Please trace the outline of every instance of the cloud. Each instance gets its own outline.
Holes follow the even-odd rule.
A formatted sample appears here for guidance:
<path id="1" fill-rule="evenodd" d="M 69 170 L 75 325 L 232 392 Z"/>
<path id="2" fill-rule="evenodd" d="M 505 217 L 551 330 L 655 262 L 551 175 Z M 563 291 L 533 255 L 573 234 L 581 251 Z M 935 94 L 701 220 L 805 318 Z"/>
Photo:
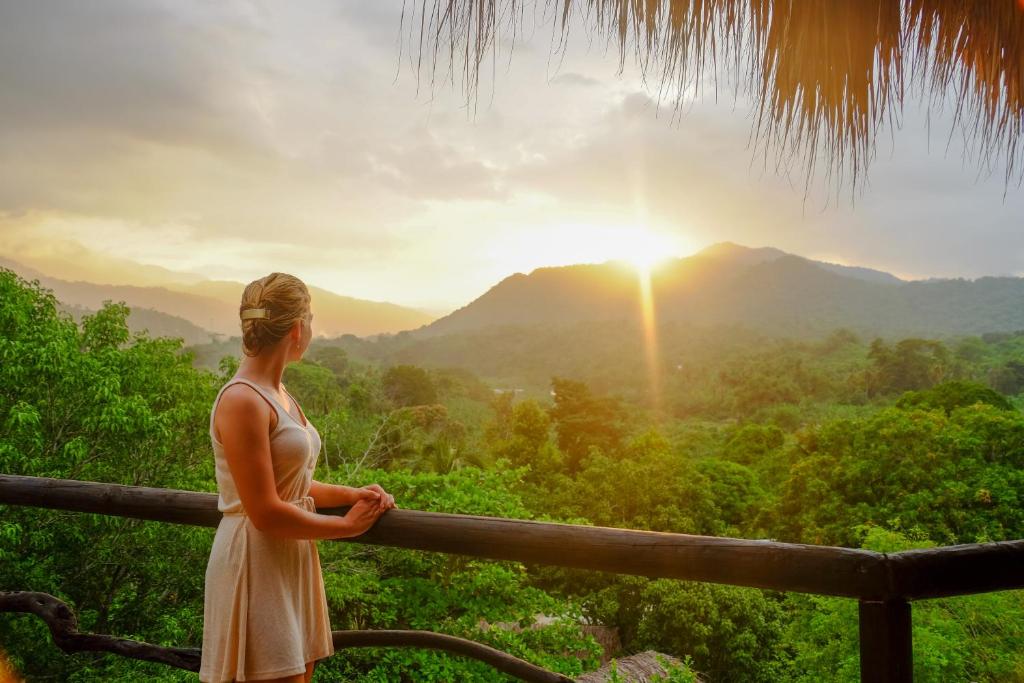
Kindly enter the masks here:
<path id="1" fill-rule="evenodd" d="M 403 195 L 418 199 L 457 199 L 500 200 L 508 195 L 500 185 L 498 172 L 479 159 L 472 149 L 462 151 L 449 144 L 441 143 L 431 131 L 423 129 L 415 137 L 415 142 L 398 145 L 394 144 L 370 153 L 370 162 L 373 167 L 373 179 Z"/>
<path id="2" fill-rule="evenodd" d="M 1024 205 L 1020 192 L 1003 201 L 1000 179 L 974 184 L 972 170 L 961 167 L 956 148 L 943 157 L 946 127 L 935 122 L 930 154 L 921 117 L 910 111 L 891 158 L 882 140 L 869 186 L 853 208 L 844 202 L 823 211 L 820 185 L 804 205 L 802 181 L 776 177 L 747 146 L 751 120 L 744 102 L 716 104 L 710 92 L 679 115 L 657 102 L 630 64 L 618 76 L 616 56 L 576 49 L 550 59 L 547 35 L 519 36 L 512 59 L 500 51 L 493 71 L 485 64 L 476 108 L 467 107 L 459 84 L 417 82 L 399 0 L 365 3 L 155 2 L 53 2 L 0 4 L 0 234 L 47 243 L 84 245 L 87 250 L 158 267 L 248 281 L 270 267 L 309 269 L 307 276 L 342 293 L 438 306 L 462 303 L 520 264 L 493 247 L 557 224 L 623 225 L 649 223 L 699 244 L 729 239 L 746 244 L 770 244 L 794 253 L 831 253 L 849 262 L 900 272 L 942 275 L 1021 271 L 1024 253 L 1019 225 Z M 542 239 L 525 267 L 549 256 Z M 436 276 L 440 261 L 452 275 Z M 564 72 L 548 79 L 555 63 Z"/>
<path id="3" fill-rule="evenodd" d="M 240 57 L 247 42 L 255 39 L 253 29 L 235 15 L 218 11 L 215 6 L 190 6 L 184 11 L 172 4 L 98 1 L 86 3 L 68 2 L 5 3 L 0 20 L 0 62 L 5 86 L 0 92 L 0 112 L 4 117 L 3 137 L 57 132 L 109 136 L 169 144 L 220 147 L 251 148 L 260 136 L 258 121 L 248 115 L 252 109 L 245 65 Z"/>
<path id="4" fill-rule="evenodd" d="M 487 179 L 487 166 L 472 154 L 413 129 L 396 139 L 390 124 L 409 126 L 386 98 L 389 66 L 378 62 L 376 48 L 353 49 L 368 39 L 353 14 L 328 3 L 290 14 L 279 6 L 170 3 L 145 4 L 105 1 L 94 3 L 17 3 L 3 7 L 0 23 L 0 69 L 5 87 L 0 92 L 0 211 L 54 211 L 147 224 L 170 221 L 191 225 L 211 234 L 273 240 L 284 228 L 294 237 L 311 239 L 326 230 L 357 230 L 368 222 L 396 223 L 416 212 L 415 200 L 500 197 L 500 190 Z M 383 33 L 388 15 L 397 20 L 393 9 L 368 12 L 368 25 Z M 383 245 L 378 231 L 348 242 Z M 295 50 L 300 35 L 306 49 Z"/>
<path id="5" fill-rule="evenodd" d="M 4 254 L 16 255 L 18 263 L 46 274 L 53 274 L 68 281 L 85 281 L 100 284 L 145 286 L 159 286 L 171 283 L 188 283 L 203 279 L 196 275 L 174 271 L 158 266 L 139 264 L 129 259 L 90 249 L 76 240 L 59 238 L 33 239 L 18 232 L 18 226 L 0 218 L 0 259 Z"/>
<path id="6" fill-rule="evenodd" d="M 580 123 L 575 137 L 539 139 L 529 161 L 509 169 L 504 180 L 512 192 L 539 193 L 566 206 L 586 207 L 611 219 L 663 226 L 686 233 L 691 240 L 708 243 L 728 238 L 747 244 L 770 244 L 794 253 L 817 251 L 843 254 L 847 262 L 899 272 L 975 277 L 990 273 L 1015 273 L 1024 268 L 1024 232 L 1018 228 L 1024 212 L 1024 196 L 1012 195 L 1002 202 L 1003 187 L 998 176 L 985 183 L 975 183 L 972 169 L 961 164 L 955 155 L 928 154 L 925 127 L 911 116 L 904 130 L 894 133 L 894 153 L 879 154 L 870 176 L 872 183 L 851 207 L 846 197 L 823 208 L 828 190 L 816 185 L 806 206 L 802 200 L 802 185 L 789 186 L 785 179 L 759 167 L 755 150 L 746 145 L 750 119 L 741 101 L 733 113 L 707 102 L 697 103 L 670 125 L 646 92 L 634 92 L 622 95 L 589 124 Z"/>
<path id="7" fill-rule="evenodd" d="M 597 79 L 593 78 L 577 73 L 569 72 L 554 77 L 548 82 L 552 85 L 578 86 L 587 87 L 599 86 L 602 82 Z"/>

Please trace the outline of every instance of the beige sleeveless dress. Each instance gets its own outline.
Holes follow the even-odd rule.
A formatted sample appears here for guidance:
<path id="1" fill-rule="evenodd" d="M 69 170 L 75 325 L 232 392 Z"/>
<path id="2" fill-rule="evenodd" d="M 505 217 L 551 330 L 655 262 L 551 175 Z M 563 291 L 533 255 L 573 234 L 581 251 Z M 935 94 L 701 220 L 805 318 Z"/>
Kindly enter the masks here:
<path id="1" fill-rule="evenodd" d="M 267 679 L 305 672 L 307 662 L 331 656 L 334 650 L 318 551 L 315 540 L 274 538 L 256 529 L 244 511 L 221 445 L 214 436 L 214 412 L 223 390 L 234 383 L 246 383 L 254 389 L 277 411 L 278 424 L 270 436 L 272 462 L 278 495 L 283 500 L 315 513 L 314 501 L 308 494 L 321 445 L 320 436 L 290 395 L 306 424 L 299 423 L 270 392 L 248 380 L 235 377 L 221 388 L 211 410 L 210 434 L 214 452 L 218 490 L 218 508 L 223 514 L 215 535 L 205 576 L 204 625 L 199 681 L 206 683 Z"/>

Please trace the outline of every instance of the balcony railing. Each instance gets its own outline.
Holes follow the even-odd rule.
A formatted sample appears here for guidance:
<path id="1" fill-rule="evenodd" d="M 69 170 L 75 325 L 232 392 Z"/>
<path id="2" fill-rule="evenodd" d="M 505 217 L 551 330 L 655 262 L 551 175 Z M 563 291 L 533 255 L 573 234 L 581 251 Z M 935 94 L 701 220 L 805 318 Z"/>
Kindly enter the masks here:
<path id="1" fill-rule="evenodd" d="M 335 540 L 652 577 L 679 579 L 852 598 L 859 600 L 861 682 L 905 683 L 912 680 L 911 601 L 1024 587 L 1024 540 L 960 545 L 887 554 L 859 549 L 597 527 L 397 509 L 391 509 L 363 536 Z M 216 528 L 221 518 L 216 494 L 13 475 L 0 475 L 0 504 L 31 506 Z M 395 645 L 438 648 L 486 661 L 501 670 L 528 681 L 568 681 L 564 677 L 478 643 L 423 631 L 334 631 L 335 647 Z M 163 648 L 144 644 L 145 651 L 119 646 L 112 650 L 107 635 L 79 634 L 105 650 L 198 671 L 199 653 L 195 649 Z M 34 604 L 42 594 L 0 593 L 0 611 L 33 611 L 48 620 L 58 645 L 63 647 L 53 624 L 63 619 L 68 627 L 67 606 Z M 347 508 L 321 508 L 318 513 L 344 515 Z"/>

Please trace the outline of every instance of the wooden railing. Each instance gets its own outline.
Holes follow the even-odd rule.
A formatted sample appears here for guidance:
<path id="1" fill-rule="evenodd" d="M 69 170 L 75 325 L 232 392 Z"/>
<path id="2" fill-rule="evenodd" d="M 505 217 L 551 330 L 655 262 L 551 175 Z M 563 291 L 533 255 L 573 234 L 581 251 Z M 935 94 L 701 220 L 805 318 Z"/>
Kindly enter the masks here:
<path id="1" fill-rule="evenodd" d="M 597 527 L 397 509 L 391 509 L 364 535 L 342 541 L 451 553 L 493 559 L 597 570 L 658 578 L 684 579 L 759 588 L 855 598 L 859 600 L 861 682 L 905 683 L 912 680 L 911 600 L 1024 588 L 1024 540 L 962 545 L 887 554 L 857 549 Z M 216 494 L 0 474 L 0 504 L 33 506 L 216 528 L 221 518 Z M 555 678 L 533 678 L 530 673 L 513 673 L 526 680 L 568 680 L 554 673 Z M 347 508 L 323 508 L 318 513 L 344 515 Z"/>

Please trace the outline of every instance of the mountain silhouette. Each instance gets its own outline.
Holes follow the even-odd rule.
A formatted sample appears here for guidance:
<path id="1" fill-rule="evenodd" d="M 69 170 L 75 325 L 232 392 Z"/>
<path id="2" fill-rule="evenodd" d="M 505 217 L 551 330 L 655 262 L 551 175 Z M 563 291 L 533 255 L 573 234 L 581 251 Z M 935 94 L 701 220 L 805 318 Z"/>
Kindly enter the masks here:
<path id="1" fill-rule="evenodd" d="M 200 281 L 167 282 L 161 286 L 115 285 L 66 280 L 46 274 L 7 258 L 0 257 L 0 267 L 6 267 L 26 279 L 37 279 L 43 287 L 50 289 L 65 308 L 77 318 L 88 312 L 98 310 L 105 300 L 123 301 L 133 310 L 133 317 L 152 323 L 151 333 L 157 334 L 157 330 L 167 331 L 170 336 L 181 336 L 193 343 L 213 334 L 240 336 L 238 309 L 244 284 L 239 282 L 206 280 Z M 320 288 L 309 286 L 315 312 L 314 333 L 319 336 L 335 336 L 343 334 L 366 336 L 403 330 L 422 325 L 432 320 L 433 316 L 417 310 L 385 302 L 377 302 L 342 296 Z"/>
<path id="2" fill-rule="evenodd" d="M 753 248 L 722 241 L 691 256 L 663 262 L 649 273 L 655 320 L 707 324 L 740 324 L 768 333 L 790 336 L 816 336 L 842 326 L 863 334 L 894 335 L 974 334 L 1024 329 L 1024 278 L 985 277 L 975 280 L 953 279 L 906 281 L 883 271 L 812 260 L 771 247 Z M 610 261 L 606 263 L 543 268 L 505 278 L 471 303 L 413 332 L 414 336 L 425 337 L 481 330 L 492 326 L 554 324 L 617 320 L 631 323 L 641 320 L 641 279 L 637 270 L 621 262 Z"/>

